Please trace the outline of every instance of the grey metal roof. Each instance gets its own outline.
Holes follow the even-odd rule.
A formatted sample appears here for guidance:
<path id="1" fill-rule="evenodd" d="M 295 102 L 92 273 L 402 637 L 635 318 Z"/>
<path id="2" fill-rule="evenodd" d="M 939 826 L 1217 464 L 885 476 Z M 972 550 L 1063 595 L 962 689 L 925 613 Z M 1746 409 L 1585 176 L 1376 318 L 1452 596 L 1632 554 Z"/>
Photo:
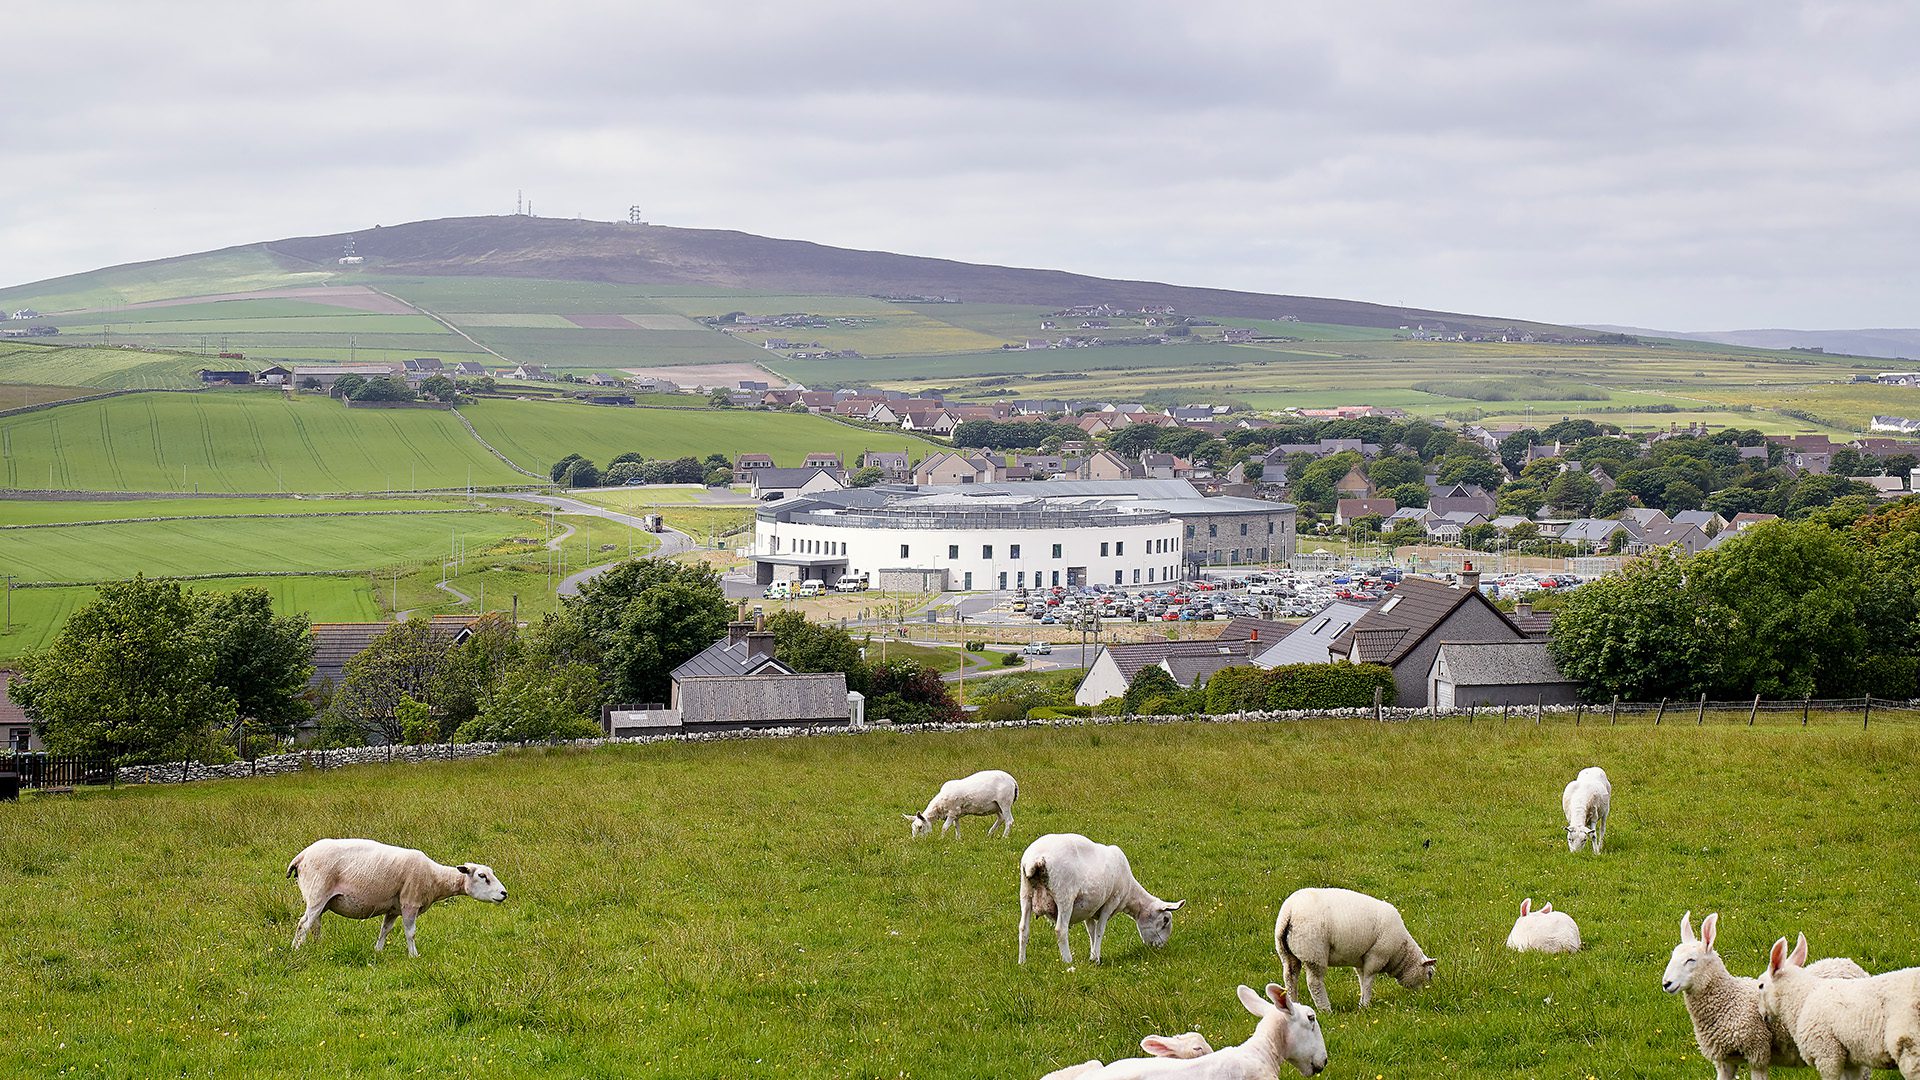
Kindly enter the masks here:
<path id="1" fill-rule="evenodd" d="M 759 488 L 798 488 L 812 481 L 816 474 L 825 473 L 838 480 L 837 469 L 818 466 L 792 468 L 782 468 L 764 467 L 751 470 L 752 484 Z"/>
<path id="2" fill-rule="evenodd" d="M 1245 641 L 1188 640 L 1112 644 L 1104 647 L 1125 681 L 1131 683 L 1140 671 L 1173 658 L 1217 657 L 1222 659 L 1221 667 L 1249 663 L 1250 643 Z"/>
<path id="3" fill-rule="evenodd" d="M 1290 664 L 1328 662 L 1330 655 L 1328 645 L 1347 631 L 1369 609 L 1368 605 L 1336 601 L 1324 608 L 1265 651 L 1257 655 L 1255 661 L 1260 666 L 1269 668 Z"/>
<path id="4" fill-rule="evenodd" d="M 1566 684 L 1575 681 L 1566 677 L 1552 660 L 1544 639 L 1513 642 L 1463 643 L 1452 642 L 1443 643 L 1435 660 L 1436 667 L 1444 662 L 1449 682 L 1456 686 L 1492 686 Z"/>
<path id="5" fill-rule="evenodd" d="M 771 669 L 784 674 L 792 674 L 791 670 L 770 655 L 754 658 L 749 655 L 747 643 L 743 641 L 731 643 L 723 638 L 677 667 L 670 675 L 676 680 L 685 678 L 751 675 Z"/>
<path id="6" fill-rule="evenodd" d="M 680 713 L 683 724 L 743 722 L 760 724 L 799 721 L 846 720 L 850 714 L 845 675 L 835 672 L 811 674 L 767 674 L 748 676 L 690 678 L 681 684 Z"/>

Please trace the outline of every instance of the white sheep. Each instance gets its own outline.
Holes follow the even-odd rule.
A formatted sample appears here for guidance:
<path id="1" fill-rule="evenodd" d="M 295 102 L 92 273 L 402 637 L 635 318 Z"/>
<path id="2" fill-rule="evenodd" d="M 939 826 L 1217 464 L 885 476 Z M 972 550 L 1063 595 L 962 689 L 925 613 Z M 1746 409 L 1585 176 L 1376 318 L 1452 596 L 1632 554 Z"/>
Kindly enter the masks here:
<path id="1" fill-rule="evenodd" d="M 1521 906 L 1520 913 L 1506 942 L 1508 949 L 1522 952 L 1565 953 L 1578 952 L 1581 947 L 1580 931 L 1571 916 L 1554 910 L 1550 902 L 1536 911 L 1531 908 L 1531 898 L 1525 898 Z"/>
<path id="2" fill-rule="evenodd" d="M 1791 1033 L 1801 1057 L 1818 1070 L 1822 1080 L 1869 1077 L 1871 1069 L 1897 1069 L 1904 1080 L 1920 1080 L 1920 966 L 1858 979 L 1820 979 L 1804 966 L 1808 944 L 1803 934 L 1790 954 L 1783 937 L 1770 950 L 1768 967 L 1758 981 L 1763 1012 L 1770 1018 L 1778 1018 Z"/>
<path id="3" fill-rule="evenodd" d="M 384 918 L 374 949 L 380 952 L 396 919 L 402 921 L 409 956 L 417 956 L 414 925 L 419 914 L 438 901 L 463 895 L 495 903 L 504 902 L 508 893 L 489 866 L 466 862 L 456 867 L 439 864 L 421 852 L 364 839 L 320 839 L 301 851 L 287 866 L 286 877 L 297 879 L 307 907 L 297 926 L 291 945 L 298 950 L 310 933 L 317 934 L 322 915 L 329 910 L 351 919 Z"/>
<path id="4" fill-rule="evenodd" d="M 1009 835 L 1013 817 L 1013 806 L 1018 794 L 1018 784 L 1009 773 L 998 770 L 984 770 L 963 778 L 944 783 L 925 809 L 919 813 L 903 815 L 911 824 L 912 836 L 917 837 L 929 835 L 934 821 L 940 821 L 943 836 L 951 828 L 957 838 L 960 818 L 964 816 L 996 816 L 998 820 L 988 826 L 987 835 L 991 837 L 996 826 L 1000 828 L 1003 837 Z"/>
<path id="5" fill-rule="evenodd" d="M 1271 983 L 1266 986 L 1266 998 L 1244 984 L 1236 989 L 1242 1005 L 1260 1021 L 1247 1041 L 1192 1060 L 1153 1058 L 1116 1062 L 1081 1076 L 1080 1080 L 1147 1080 L 1158 1077 L 1176 1077 L 1185 1080 L 1276 1080 L 1282 1063 L 1290 1064 L 1304 1076 L 1314 1076 L 1326 1067 L 1328 1058 L 1324 1035 L 1313 1009 L 1291 1000 L 1286 989 Z"/>
<path id="6" fill-rule="evenodd" d="M 1171 1036 L 1150 1035 L 1141 1040 L 1141 1049 L 1152 1058 L 1192 1059 L 1212 1053 L 1213 1049 L 1206 1039 L 1197 1032 Z M 1097 1058 L 1046 1074 L 1041 1080 L 1077 1080 L 1101 1069 L 1104 1065 Z"/>
<path id="7" fill-rule="evenodd" d="M 1793 1066 L 1803 1063 L 1785 1026 L 1763 1015 L 1757 980 L 1731 975 L 1714 948 L 1718 918 L 1717 912 L 1706 917 L 1696 938 L 1687 912 L 1680 923 L 1680 942 L 1674 949 L 1661 981 L 1664 992 L 1681 994 L 1702 1055 L 1715 1066 L 1718 1080 L 1733 1080 L 1737 1062 L 1746 1062 L 1753 1080 L 1766 1080 L 1770 1066 Z M 1863 978 L 1867 973 L 1850 959 L 1826 958 L 1807 968 L 1808 973 L 1830 978 Z"/>
<path id="8" fill-rule="evenodd" d="M 1117 846 L 1098 844 L 1079 834 L 1048 834 L 1037 839 L 1024 851 L 1020 863 L 1019 963 L 1025 962 L 1032 915 L 1039 914 L 1052 918 L 1063 962 L 1074 962 L 1068 935 L 1072 923 L 1088 922 L 1091 960 L 1098 964 L 1106 924 L 1115 913 L 1125 913 L 1135 920 L 1142 942 L 1153 947 L 1164 946 L 1170 935 L 1172 914 L 1184 906 L 1185 900 L 1169 903 L 1156 898 L 1135 880 L 1125 853 Z"/>
<path id="9" fill-rule="evenodd" d="M 1331 1009 L 1323 980 L 1328 967 L 1353 967 L 1358 970 L 1361 1008 L 1370 1005 L 1373 978 L 1384 971 L 1410 990 L 1429 985 L 1438 961 L 1427 957 L 1408 931 L 1400 912 L 1388 902 L 1343 888 L 1303 888 L 1290 895 L 1280 908 L 1275 930 L 1275 941 L 1289 991 L 1297 994 L 1299 970 L 1305 965 L 1312 1000 L 1319 1010 Z"/>
<path id="10" fill-rule="evenodd" d="M 1611 784 L 1603 768 L 1590 767 L 1582 770 L 1563 792 L 1563 807 L 1567 823 L 1566 830 L 1569 852 L 1576 852 L 1590 839 L 1593 853 L 1597 854 L 1602 850 L 1610 807 Z"/>

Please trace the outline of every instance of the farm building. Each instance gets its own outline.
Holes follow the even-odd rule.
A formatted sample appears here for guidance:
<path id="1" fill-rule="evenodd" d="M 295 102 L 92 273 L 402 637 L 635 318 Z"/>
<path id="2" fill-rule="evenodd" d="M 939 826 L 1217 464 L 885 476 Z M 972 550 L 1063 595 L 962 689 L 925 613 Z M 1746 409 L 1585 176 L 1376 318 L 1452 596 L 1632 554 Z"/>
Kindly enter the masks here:
<path id="1" fill-rule="evenodd" d="M 663 707 L 615 707 L 603 712 L 603 730 L 611 736 L 634 736 L 681 730 L 725 731 L 759 727 L 804 727 L 846 725 L 863 717 L 863 695 L 848 692 L 844 673 L 798 674 L 774 657 L 773 633 L 740 620 L 728 625 L 727 635 L 673 670 L 671 700 Z"/>
<path id="2" fill-rule="evenodd" d="M 1563 675 L 1548 653 L 1547 641 L 1539 639 L 1513 642 L 1443 642 L 1434 656 L 1428 675 L 1428 700 L 1434 709 L 1443 710 L 1483 706 L 1575 704 L 1578 700 L 1578 684 Z"/>

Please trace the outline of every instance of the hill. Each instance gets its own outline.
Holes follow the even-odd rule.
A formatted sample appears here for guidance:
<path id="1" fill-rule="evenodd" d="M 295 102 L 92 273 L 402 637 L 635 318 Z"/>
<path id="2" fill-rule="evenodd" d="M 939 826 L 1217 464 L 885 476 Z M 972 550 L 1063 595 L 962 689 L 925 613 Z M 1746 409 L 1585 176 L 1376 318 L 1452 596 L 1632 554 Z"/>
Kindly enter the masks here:
<path id="1" fill-rule="evenodd" d="M 1127 307 L 1166 305 L 1198 313 L 1395 328 L 1419 321 L 1459 329 L 1566 329 L 1523 321 L 1343 300 L 1104 279 L 1060 271 L 984 265 L 764 237 L 736 231 L 625 224 L 512 215 L 429 220 L 344 233 L 284 239 L 135 264 L 0 290 L 0 305 L 55 311 L 151 301 L 171 289 L 174 295 L 271 287 L 278 277 L 310 282 L 349 279 L 356 274 L 511 277 L 627 284 L 669 284 L 761 293 L 950 297 L 970 302 L 1058 306 L 1106 303 Z M 343 275 L 337 259 L 350 237 L 366 263 Z"/>
<path id="2" fill-rule="evenodd" d="M 1658 336 L 1774 350 L 1817 350 L 1840 355 L 1897 359 L 1920 357 L 1920 328 L 1878 328 L 1825 330 L 1759 329 L 1701 332 L 1671 332 L 1620 326 L 1595 325 L 1591 329 L 1648 336 Z"/>

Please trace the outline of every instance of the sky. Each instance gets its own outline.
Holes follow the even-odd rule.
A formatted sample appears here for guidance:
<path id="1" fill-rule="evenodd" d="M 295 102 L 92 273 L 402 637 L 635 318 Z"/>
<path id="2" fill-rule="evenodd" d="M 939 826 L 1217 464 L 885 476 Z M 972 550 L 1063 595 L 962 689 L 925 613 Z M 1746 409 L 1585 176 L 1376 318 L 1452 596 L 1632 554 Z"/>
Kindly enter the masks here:
<path id="1" fill-rule="evenodd" d="M 636 203 L 655 224 L 734 229 L 842 246 L 1195 285 L 1346 298 L 1539 320 L 1693 330 L 1920 326 L 1920 5 L 1908 0 L 1606 0 L 1314 3 L 1256 2 L 754 3 L 257 3 L 67 1 L 9 13 L 0 89 L 0 286 L 217 247 L 429 218 L 511 212 L 522 190 L 540 215 L 620 220 Z"/>

